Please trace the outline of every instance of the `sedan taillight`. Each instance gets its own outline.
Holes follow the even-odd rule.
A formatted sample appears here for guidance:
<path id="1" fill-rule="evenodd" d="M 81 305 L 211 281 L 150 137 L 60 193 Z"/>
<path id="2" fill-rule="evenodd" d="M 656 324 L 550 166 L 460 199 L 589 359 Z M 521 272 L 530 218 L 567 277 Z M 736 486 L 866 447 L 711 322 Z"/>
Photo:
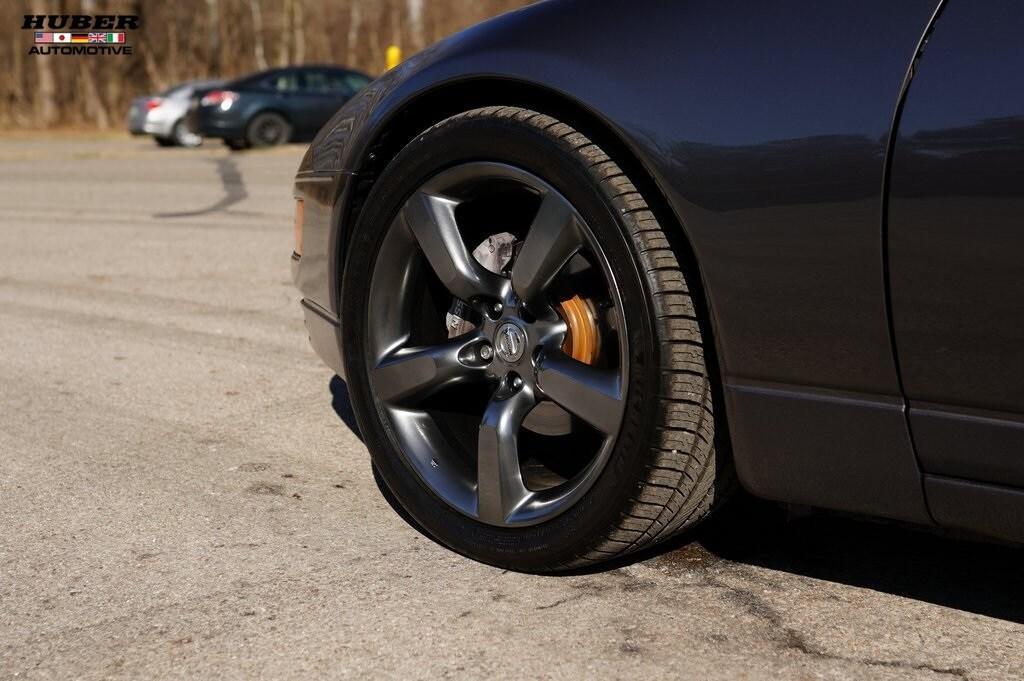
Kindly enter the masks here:
<path id="1" fill-rule="evenodd" d="M 230 107 L 232 103 L 238 99 L 239 95 L 235 92 L 227 90 L 215 90 L 208 93 L 201 98 L 200 103 L 203 106 L 215 106 L 219 105 L 222 109 L 226 109 Z"/>
<path id="2" fill-rule="evenodd" d="M 150 111 L 162 105 L 163 101 L 162 98 L 155 97 L 147 100 L 145 106 L 146 111 Z"/>

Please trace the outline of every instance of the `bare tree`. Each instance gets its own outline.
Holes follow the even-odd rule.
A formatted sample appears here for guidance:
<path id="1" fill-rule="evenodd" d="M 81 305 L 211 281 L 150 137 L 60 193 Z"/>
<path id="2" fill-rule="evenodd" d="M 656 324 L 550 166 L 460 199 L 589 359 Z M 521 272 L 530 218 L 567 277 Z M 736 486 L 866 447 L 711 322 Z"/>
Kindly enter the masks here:
<path id="1" fill-rule="evenodd" d="M 346 64 L 355 64 L 357 60 L 360 32 L 362 29 L 361 4 L 354 0 L 350 2 L 347 41 Z"/>
<path id="2" fill-rule="evenodd" d="M 283 0 L 279 35 L 277 66 L 284 66 L 290 63 L 290 45 L 292 37 L 291 24 L 293 17 L 293 0 Z"/>
<path id="3" fill-rule="evenodd" d="M 104 104 L 92 73 L 86 61 L 79 61 L 80 69 L 80 81 L 82 88 L 85 109 L 91 120 L 102 130 L 110 127 L 110 117 Z"/>
<path id="4" fill-rule="evenodd" d="M 260 7 L 260 0 L 250 0 L 250 11 L 253 27 L 253 50 L 257 68 L 262 69 L 267 69 L 268 65 L 266 60 L 264 46 L 264 37 L 262 15 Z"/>
<path id="5" fill-rule="evenodd" d="M 207 19 L 209 35 L 209 51 L 210 57 L 208 61 L 209 66 L 213 71 L 218 71 L 220 66 L 220 31 L 219 8 L 216 0 L 205 0 L 207 8 Z"/>
<path id="6" fill-rule="evenodd" d="M 52 63 L 53 56 L 47 55 L 37 55 L 36 63 L 37 79 L 38 85 L 36 91 L 36 108 L 39 122 L 46 127 L 57 121 L 56 88 Z M 47 10 L 46 3 L 41 0 L 32 0 L 32 14 L 45 14 Z"/>
<path id="7" fill-rule="evenodd" d="M 10 58 L 11 78 L 0 80 L 0 93 L 4 101 L 8 102 L 12 110 L 12 118 L 14 123 L 19 126 L 26 125 L 30 117 L 25 110 L 26 97 L 23 79 L 19 77 L 24 69 L 24 54 L 22 46 L 12 42 L 10 46 Z"/>
<path id="8" fill-rule="evenodd" d="M 433 41 L 493 14 L 528 4 L 529 0 L 179 0 L 170 3 L 141 0 L 6 0 L 0 3 L 0 55 L 4 69 L 0 81 L 0 124 L 6 127 L 72 125 L 101 127 L 119 124 L 133 96 L 152 93 L 187 79 L 207 77 L 234 78 L 268 66 L 312 62 L 337 63 L 378 75 L 385 67 L 384 51 L 389 44 L 398 44 L 407 58 Z M 22 14 L 139 14 L 141 27 L 127 33 L 126 44 L 134 52 L 129 56 L 50 56 L 32 53 L 34 32 L 21 30 Z"/>
<path id="9" fill-rule="evenodd" d="M 423 13 L 424 5 L 423 0 L 406 0 L 406 12 L 410 36 L 411 46 L 417 50 L 421 49 L 425 46 L 425 42 L 423 20 Z"/>
<path id="10" fill-rule="evenodd" d="M 295 0 L 293 10 L 293 36 L 294 54 L 293 63 L 300 64 L 305 63 L 305 53 L 306 49 L 305 38 L 305 21 L 304 0 Z"/>

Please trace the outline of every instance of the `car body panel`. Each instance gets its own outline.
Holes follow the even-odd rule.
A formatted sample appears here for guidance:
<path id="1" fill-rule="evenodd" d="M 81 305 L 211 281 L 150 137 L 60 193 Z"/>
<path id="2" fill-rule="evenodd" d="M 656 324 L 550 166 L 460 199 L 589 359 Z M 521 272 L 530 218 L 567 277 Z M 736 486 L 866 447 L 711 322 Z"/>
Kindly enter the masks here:
<path id="1" fill-rule="evenodd" d="M 883 229 L 884 185 L 892 124 L 912 65 L 939 5 L 937 1 L 841 3 L 636 2 L 625 12 L 618 3 L 550 0 L 482 24 L 437 45 L 383 76 L 338 112 L 315 139 L 296 177 L 296 196 L 323 204 L 318 214 L 332 222 L 315 224 L 308 216 L 305 229 L 316 236 L 296 268 L 304 297 L 328 315 L 310 326 L 337 335 L 338 287 L 344 259 L 352 186 L 373 181 L 373 157 L 382 139 L 425 100 L 487 88 L 493 104 L 519 104 L 524 87 L 572 112 L 622 143 L 662 195 L 679 238 L 691 249 L 704 295 L 724 391 L 724 415 L 741 484 L 766 498 L 932 523 L 923 492 L 925 483 L 915 455 L 889 326 Z M 565 26 L 584 26 L 566 41 Z M 315 276 L 305 276 L 306 257 Z"/>
<path id="2" fill-rule="evenodd" d="M 1024 171 L 1024 93 L 1015 87 L 1024 55 L 1020 34 L 1024 9 L 1018 2 L 953 2 L 949 3 L 935 29 L 907 97 L 900 119 L 891 172 L 888 224 L 892 311 L 897 353 L 913 436 L 923 470 L 937 477 L 964 478 L 991 485 L 1024 487 L 1024 328 L 1019 321 L 1024 318 L 1024 197 L 1020 179 Z M 944 509 L 959 496 L 979 497 L 979 485 L 963 486 L 932 482 L 929 498 L 938 515 L 951 516 Z"/>
<path id="3" fill-rule="evenodd" d="M 929 1 L 848 5 L 802 2 L 765 6 L 726 2 L 637 3 L 628 13 L 615 4 L 553 0 L 515 12 L 454 37 L 384 77 L 333 118 L 313 146 L 325 145 L 339 128 L 346 136 L 330 166 L 358 174 L 378 134 L 420 96 L 463 79 L 489 78 L 528 83 L 568 98 L 600 118 L 639 158 L 670 205 L 699 264 L 725 390 L 730 437 L 742 484 L 763 496 L 928 522 L 919 472 L 907 434 L 886 317 L 880 217 L 883 170 L 889 130 L 905 73 L 937 3 Z M 342 253 L 333 253 L 328 277 L 303 293 L 334 314 Z M 302 195 L 308 173 L 323 172 L 324 161 L 309 153 L 295 188 Z M 577 24 L 585 12 L 587 29 L 566 42 L 564 26 Z M 886 433 L 866 447 L 862 433 Z"/>

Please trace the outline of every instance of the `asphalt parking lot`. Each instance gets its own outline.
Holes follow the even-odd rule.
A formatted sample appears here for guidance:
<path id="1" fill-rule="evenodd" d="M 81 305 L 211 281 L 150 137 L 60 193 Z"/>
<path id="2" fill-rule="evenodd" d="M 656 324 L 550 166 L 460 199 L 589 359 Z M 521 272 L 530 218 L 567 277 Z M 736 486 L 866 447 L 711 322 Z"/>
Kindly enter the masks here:
<path id="1" fill-rule="evenodd" d="M 233 155 L 213 143 L 199 150 L 161 150 L 146 139 L 24 137 L 0 142 L 0 678 L 310 677 L 479 678 L 1024 679 L 1024 557 L 1020 550 L 944 538 L 883 524 L 815 514 L 767 524 L 749 537 L 698 537 L 614 570 L 562 577 L 538 577 L 505 572 L 471 562 L 431 542 L 393 512 L 374 483 L 365 449 L 351 426 L 344 385 L 309 350 L 289 272 L 292 231 L 291 180 L 303 147 Z"/>

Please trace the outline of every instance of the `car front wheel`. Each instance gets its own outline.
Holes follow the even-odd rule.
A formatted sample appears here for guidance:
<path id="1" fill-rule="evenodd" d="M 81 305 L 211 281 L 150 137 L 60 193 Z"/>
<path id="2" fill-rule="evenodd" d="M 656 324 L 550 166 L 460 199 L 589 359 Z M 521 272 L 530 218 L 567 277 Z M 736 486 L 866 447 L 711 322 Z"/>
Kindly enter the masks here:
<path id="1" fill-rule="evenodd" d="M 286 119 L 279 114 L 271 112 L 264 112 L 256 115 L 249 123 L 246 128 L 246 142 L 253 147 L 262 147 L 279 145 L 289 142 L 291 135 L 291 127 Z"/>
<path id="2" fill-rule="evenodd" d="M 726 496 L 731 476 L 727 458 L 716 450 L 713 387 L 704 359 L 703 340 L 686 277 L 657 219 L 627 175 L 600 147 L 565 123 L 538 112 L 512 107 L 489 107 L 452 116 L 415 137 L 384 170 L 366 202 L 351 239 L 342 288 L 345 361 L 354 412 L 376 468 L 392 496 L 424 530 L 454 550 L 487 563 L 527 572 L 560 572 L 619 557 L 656 544 L 695 524 Z"/>

